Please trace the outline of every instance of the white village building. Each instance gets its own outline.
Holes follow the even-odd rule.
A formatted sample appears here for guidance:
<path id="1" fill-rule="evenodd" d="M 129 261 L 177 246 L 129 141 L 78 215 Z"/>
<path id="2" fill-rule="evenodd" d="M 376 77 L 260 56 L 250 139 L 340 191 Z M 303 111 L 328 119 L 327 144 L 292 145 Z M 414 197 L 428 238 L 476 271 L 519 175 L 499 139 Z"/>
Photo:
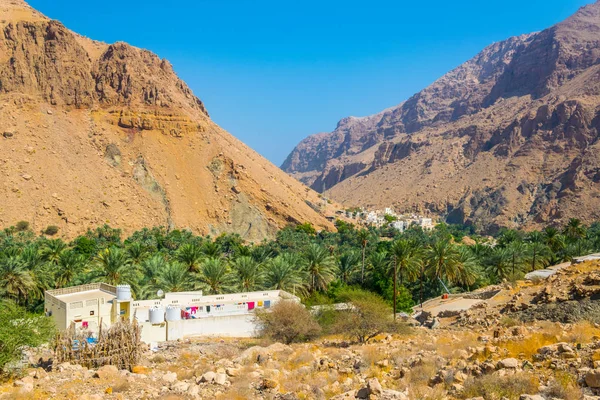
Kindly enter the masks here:
<path id="1" fill-rule="evenodd" d="M 73 324 L 76 329 L 88 331 L 92 336 L 99 331 L 100 325 L 104 330 L 123 318 L 137 321 L 142 328 L 142 341 L 149 343 L 178 339 L 195 336 L 249 337 L 254 335 L 256 327 L 253 313 L 258 309 L 267 309 L 282 300 L 300 302 L 299 298 L 289 293 L 279 290 L 219 295 L 203 296 L 202 291 L 166 293 L 163 299 L 149 300 L 133 300 L 129 285 L 114 286 L 102 283 L 94 283 L 74 287 L 45 291 L 45 307 L 46 315 L 51 316 L 60 330 L 65 330 Z"/>

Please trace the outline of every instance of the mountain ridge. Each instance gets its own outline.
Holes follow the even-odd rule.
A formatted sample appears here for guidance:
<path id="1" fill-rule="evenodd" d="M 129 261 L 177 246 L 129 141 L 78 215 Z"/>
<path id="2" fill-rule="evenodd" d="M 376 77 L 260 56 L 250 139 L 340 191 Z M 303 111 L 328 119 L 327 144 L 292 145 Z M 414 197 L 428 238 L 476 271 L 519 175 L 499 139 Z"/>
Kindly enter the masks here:
<path id="1" fill-rule="evenodd" d="M 7 201 L 0 207 L 0 225 L 7 226 L 26 219 L 37 232 L 49 225 L 58 225 L 61 235 L 74 236 L 105 222 L 128 233 L 149 226 L 166 226 L 170 228 L 188 228 L 200 234 L 240 233 L 247 240 L 261 240 L 274 235 L 279 228 L 291 222 L 310 222 L 321 229 L 335 229 L 325 216 L 330 205 L 215 124 L 210 118 L 203 103 L 175 73 L 170 63 L 148 51 L 119 42 L 112 44 L 100 43 L 71 32 L 59 22 L 47 18 L 22 1 L 2 0 L 0 6 L 0 173 L 3 177 L 0 193 Z"/>
<path id="2" fill-rule="evenodd" d="M 383 207 L 392 205 L 403 210 L 430 211 L 453 222 L 470 223 L 493 230 L 501 226 L 534 226 L 576 215 L 570 203 L 583 195 L 568 193 L 569 187 L 586 186 L 591 183 L 567 173 L 576 159 L 587 158 L 595 171 L 596 163 L 587 154 L 598 138 L 595 122 L 599 93 L 598 66 L 600 58 L 600 2 L 582 8 L 570 18 L 544 31 L 514 37 L 488 46 L 474 57 L 391 110 L 375 115 L 369 126 L 340 125 L 330 134 L 307 138 L 294 149 L 281 168 L 318 191 L 326 191 L 332 198 L 353 206 Z M 591 190 L 581 218 L 591 221 L 599 216 L 593 209 L 597 189 L 594 181 Z M 534 172 L 514 171 L 514 163 L 522 164 L 528 153 L 533 165 L 541 163 Z M 499 207 L 496 200 L 483 201 L 496 191 L 503 200 Z M 557 180 L 562 183 L 556 191 L 548 190 Z M 531 190 L 518 188 L 523 181 Z M 488 169 L 487 175 L 472 169 Z M 412 190 L 413 185 L 424 186 L 418 190 Z"/>

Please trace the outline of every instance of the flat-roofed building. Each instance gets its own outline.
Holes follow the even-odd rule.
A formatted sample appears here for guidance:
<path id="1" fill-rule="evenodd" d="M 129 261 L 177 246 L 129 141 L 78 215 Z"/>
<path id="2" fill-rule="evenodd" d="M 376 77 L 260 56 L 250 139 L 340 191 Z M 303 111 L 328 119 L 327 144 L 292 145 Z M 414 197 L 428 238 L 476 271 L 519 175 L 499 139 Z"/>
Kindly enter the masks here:
<path id="1" fill-rule="evenodd" d="M 136 320 L 142 327 L 142 340 L 146 342 L 154 342 L 179 339 L 184 337 L 203 336 L 249 337 L 255 333 L 256 326 L 254 316 L 256 310 L 269 308 L 281 300 L 300 302 L 299 298 L 287 292 L 279 290 L 272 290 L 242 293 L 204 296 L 201 291 L 166 293 L 163 299 L 143 300 L 134 300 L 131 295 L 131 290 L 128 285 L 114 286 L 101 283 L 96 283 L 61 289 L 47 291 L 45 295 L 45 305 L 46 313 L 54 318 L 58 328 L 63 330 L 73 326 L 77 329 L 87 331 L 92 335 L 98 332 L 100 326 L 107 328 L 120 319 Z"/>

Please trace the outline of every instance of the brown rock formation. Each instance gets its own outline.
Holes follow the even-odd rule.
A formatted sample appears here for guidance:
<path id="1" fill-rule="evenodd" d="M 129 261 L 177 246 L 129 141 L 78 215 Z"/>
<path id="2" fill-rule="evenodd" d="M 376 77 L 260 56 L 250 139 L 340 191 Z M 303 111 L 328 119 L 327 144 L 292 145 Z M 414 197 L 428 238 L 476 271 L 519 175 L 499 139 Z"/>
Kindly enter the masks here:
<path id="1" fill-rule="evenodd" d="M 212 122 L 203 104 L 175 74 L 171 65 L 150 52 L 121 43 L 109 45 L 92 41 L 70 31 L 57 21 L 51 21 L 19 0 L 0 0 L 0 133 L 0 197 L 0 226 L 7 226 L 21 220 L 28 220 L 37 232 L 49 225 L 57 225 L 63 235 L 71 236 L 105 223 L 121 228 L 127 233 L 143 227 L 159 225 L 190 229 L 202 233 L 236 232 L 251 240 L 259 240 L 274 233 L 276 229 L 290 222 L 311 222 L 323 228 L 332 228 L 331 224 L 308 204 L 327 207 L 317 196 Z"/>
<path id="2" fill-rule="evenodd" d="M 600 163 L 598 157 L 600 118 L 600 1 L 581 9 L 567 20 L 542 32 L 512 38 L 489 46 L 474 58 L 446 75 L 402 104 L 371 117 L 343 119 L 333 133 L 313 135 L 301 142 L 283 164 L 282 169 L 318 191 L 327 191 L 335 199 L 348 204 L 378 207 L 393 205 L 402 210 L 428 210 L 448 218 L 450 222 L 473 223 L 482 228 L 492 230 L 500 226 L 532 226 L 554 222 L 561 223 L 573 215 L 590 221 L 599 219 Z"/>

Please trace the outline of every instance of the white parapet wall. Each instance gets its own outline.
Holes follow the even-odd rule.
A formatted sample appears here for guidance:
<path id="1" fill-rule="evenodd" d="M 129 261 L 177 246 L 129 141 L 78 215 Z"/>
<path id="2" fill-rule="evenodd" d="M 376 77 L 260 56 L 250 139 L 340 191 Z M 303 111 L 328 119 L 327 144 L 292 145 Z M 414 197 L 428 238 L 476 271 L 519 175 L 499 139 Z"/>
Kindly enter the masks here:
<path id="1" fill-rule="evenodd" d="M 230 337 L 252 337 L 256 332 L 255 311 L 269 309 L 278 302 L 283 300 L 297 302 L 301 301 L 298 297 L 287 292 L 279 290 L 273 290 L 254 292 L 203 296 L 202 291 L 167 293 L 163 299 L 147 300 L 135 300 L 127 296 L 117 297 L 117 287 L 98 283 L 46 292 L 46 312 L 54 318 L 59 329 L 67 329 L 74 323 L 75 329 L 88 331 L 92 336 L 98 332 L 101 323 L 105 329 L 122 318 L 138 321 L 142 328 L 142 341 L 149 343 L 197 336 Z M 150 323 L 150 310 L 156 318 Z M 164 312 L 168 318 L 162 318 Z"/>

